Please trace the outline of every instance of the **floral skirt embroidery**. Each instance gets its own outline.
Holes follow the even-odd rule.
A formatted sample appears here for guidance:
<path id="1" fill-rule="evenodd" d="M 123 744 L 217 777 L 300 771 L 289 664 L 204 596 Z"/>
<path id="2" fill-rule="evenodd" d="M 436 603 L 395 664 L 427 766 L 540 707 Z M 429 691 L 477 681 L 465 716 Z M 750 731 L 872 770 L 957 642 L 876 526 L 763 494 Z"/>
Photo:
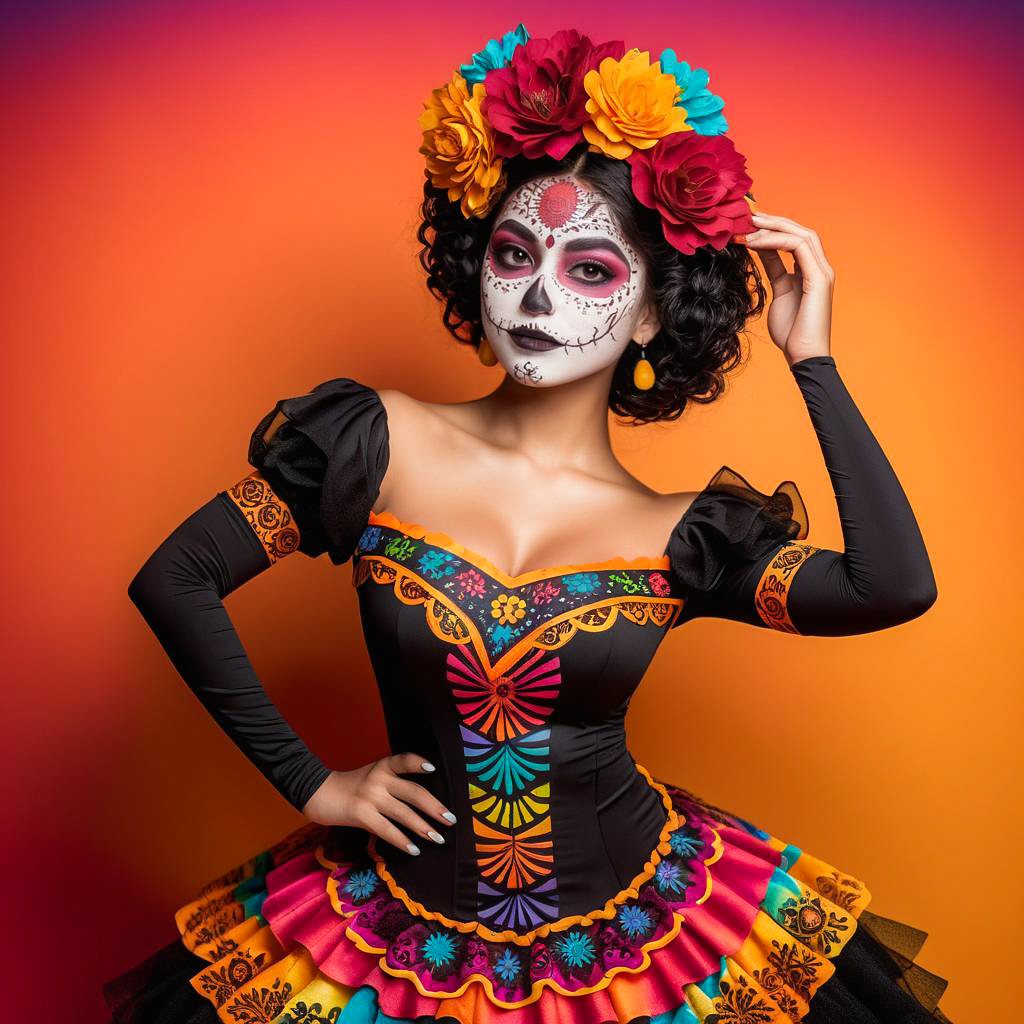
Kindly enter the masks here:
<path id="1" fill-rule="evenodd" d="M 734 1024 L 949 1021 L 937 1004 L 948 982 L 914 962 L 927 933 L 867 910 L 871 895 L 862 881 L 672 784 L 659 782 L 676 812 L 639 883 L 597 914 L 552 922 L 526 937 L 489 931 L 478 922 L 454 921 L 421 907 L 394 882 L 364 830 L 308 824 L 211 881 L 174 916 L 180 938 L 102 987 L 115 1024 L 315 1023 L 408 1024 L 435 1019 L 471 1024 L 647 1024 Z"/>

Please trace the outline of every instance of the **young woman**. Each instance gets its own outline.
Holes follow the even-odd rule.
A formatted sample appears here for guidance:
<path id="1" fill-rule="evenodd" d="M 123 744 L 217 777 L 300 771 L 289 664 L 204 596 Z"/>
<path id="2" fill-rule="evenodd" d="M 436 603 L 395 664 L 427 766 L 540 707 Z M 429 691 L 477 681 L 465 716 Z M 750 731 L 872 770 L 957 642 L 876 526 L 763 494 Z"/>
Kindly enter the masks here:
<path id="1" fill-rule="evenodd" d="M 431 403 L 340 376 L 274 405 L 255 425 L 248 452 L 253 471 L 192 513 L 147 559 L 128 591 L 187 683 L 237 746 L 308 821 L 277 844 L 211 881 L 175 917 L 181 937 L 103 988 L 115 1021 L 379 1021 L 446 1018 L 470 1024 L 809 1022 L 947 1021 L 937 1004 L 946 982 L 914 962 L 926 933 L 866 909 L 871 895 L 862 880 L 649 772 L 627 750 L 623 720 L 632 695 L 669 629 L 706 615 L 801 635 L 836 636 L 886 629 L 925 613 L 937 596 L 927 551 L 900 483 L 844 385 L 829 347 L 833 273 L 817 233 L 784 216 L 751 210 L 750 183 L 706 78 L 665 50 L 658 62 L 617 42 L 597 45 L 573 30 L 531 40 L 522 25 L 484 49 L 433 94 L 422 117 L 427 165 L 420 256 L 450 333 L 506 372 L 492 393 L 471 402 Z M 352 565 L 364 634 L 383 703 L 392 753 L 364 766 L 328 767 L 296 735 L 265 694 L 221 600 L 295 550 Z M 805 402 L 835 490 L 845 550 L 808 543 L 808 517 L 796 486 L 785 480 L 767 494 L 724 465 L 701 490 L 658 494 L 617 463 L 608 438 L 608 409 L 639 424 L 678 417 L 688 403 L 715 401 L 741 356 L 740 332 L 767 300 L 754 252 L 772 284 L 767 327 Z"/>

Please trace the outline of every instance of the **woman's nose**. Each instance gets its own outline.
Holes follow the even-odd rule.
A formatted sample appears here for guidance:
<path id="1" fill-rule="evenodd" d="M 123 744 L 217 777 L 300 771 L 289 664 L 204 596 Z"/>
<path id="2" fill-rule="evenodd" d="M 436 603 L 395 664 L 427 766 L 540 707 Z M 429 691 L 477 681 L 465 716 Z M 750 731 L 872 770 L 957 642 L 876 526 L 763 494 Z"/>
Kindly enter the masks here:
<path id="1" fill-rule="evenodd" d="M 550 313 L 553 308 L 551 301 L 547 294 L 543 283 L 544 279 L 542 274 L 528 289 L 521 300 L 521 306 L 523 310 L 532 314 Z"/>

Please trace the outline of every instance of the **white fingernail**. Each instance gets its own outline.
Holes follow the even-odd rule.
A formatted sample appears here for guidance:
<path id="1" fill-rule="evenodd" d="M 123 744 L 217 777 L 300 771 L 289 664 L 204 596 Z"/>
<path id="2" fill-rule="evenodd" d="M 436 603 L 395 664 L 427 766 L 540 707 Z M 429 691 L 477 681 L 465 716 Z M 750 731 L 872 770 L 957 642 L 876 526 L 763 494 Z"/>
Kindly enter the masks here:
<path id="1" fill-rule="evenodd" d="M 423 762 L 422 769 L 429 772 L 435 770 L 435 766 L 429 762 Z"/>
<path id="2" fill-rule="evenodd" d="M 448 821 L 453 823 L 457 820 L 455 815 L 451 811 L 446 811 L 441 815 Z"/>
<path id="3" fill-rule="evenodd" d="M 444 838 L 435 831 L 430 831 L 426 834 L 436 843 L 444 843 Z"/>
<path id="4" fill-rule="evenodd" d="M 408 851 L 412 854 L 419 854 L 420 852 L 419 848 L 414 844 L 410 842 L 407 846 Z"/>

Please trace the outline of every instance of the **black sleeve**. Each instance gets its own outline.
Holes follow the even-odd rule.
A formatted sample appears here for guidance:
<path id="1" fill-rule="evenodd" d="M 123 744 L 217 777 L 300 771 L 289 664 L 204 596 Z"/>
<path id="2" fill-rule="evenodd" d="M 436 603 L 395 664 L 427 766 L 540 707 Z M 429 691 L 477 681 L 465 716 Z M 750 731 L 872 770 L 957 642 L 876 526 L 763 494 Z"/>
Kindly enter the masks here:
<path id="1" fill-rule="evenodd" d="M 785 480 L 770 494 L 760 491 L 724 465 L 680 518 L 667 547 L 672 567 L 687 601 L 674 626 L 701 616 L 720 617 L 804 635 L 838 636 L 865 633 L 898 625 L 923 614 L 937 599 L 936 583 L 917 521 L 897 476 L 845 386 L 832 356 L 815 356 L 791 364 L 820 445 L 836 499 L 844 543 L 842 553 L 806 542 L 809 526 L 807 512 L 795 484 Z"/>
<path id="2" fill-rule="evenodd" d="M 129 585 L 128 593 L 182 678 L 228 736 L 292 806 L 300 811 L 330 772 L 295 733 L 263 689 L 224 606 L 222 598 L 295 549 L 313 556 L 326 550 L 337 564 L 352 554 L 376 497 L 387 463 L 386 418 L 376 393 L 346 377 L 319 386 L 307 395 L 279 401 L 259 422 L 250 441 L 250 461 L 256 470 L 193 512 L 150 555 Z M 280 423 L 268 434 L 267 427 L 276 418 Z"/>

